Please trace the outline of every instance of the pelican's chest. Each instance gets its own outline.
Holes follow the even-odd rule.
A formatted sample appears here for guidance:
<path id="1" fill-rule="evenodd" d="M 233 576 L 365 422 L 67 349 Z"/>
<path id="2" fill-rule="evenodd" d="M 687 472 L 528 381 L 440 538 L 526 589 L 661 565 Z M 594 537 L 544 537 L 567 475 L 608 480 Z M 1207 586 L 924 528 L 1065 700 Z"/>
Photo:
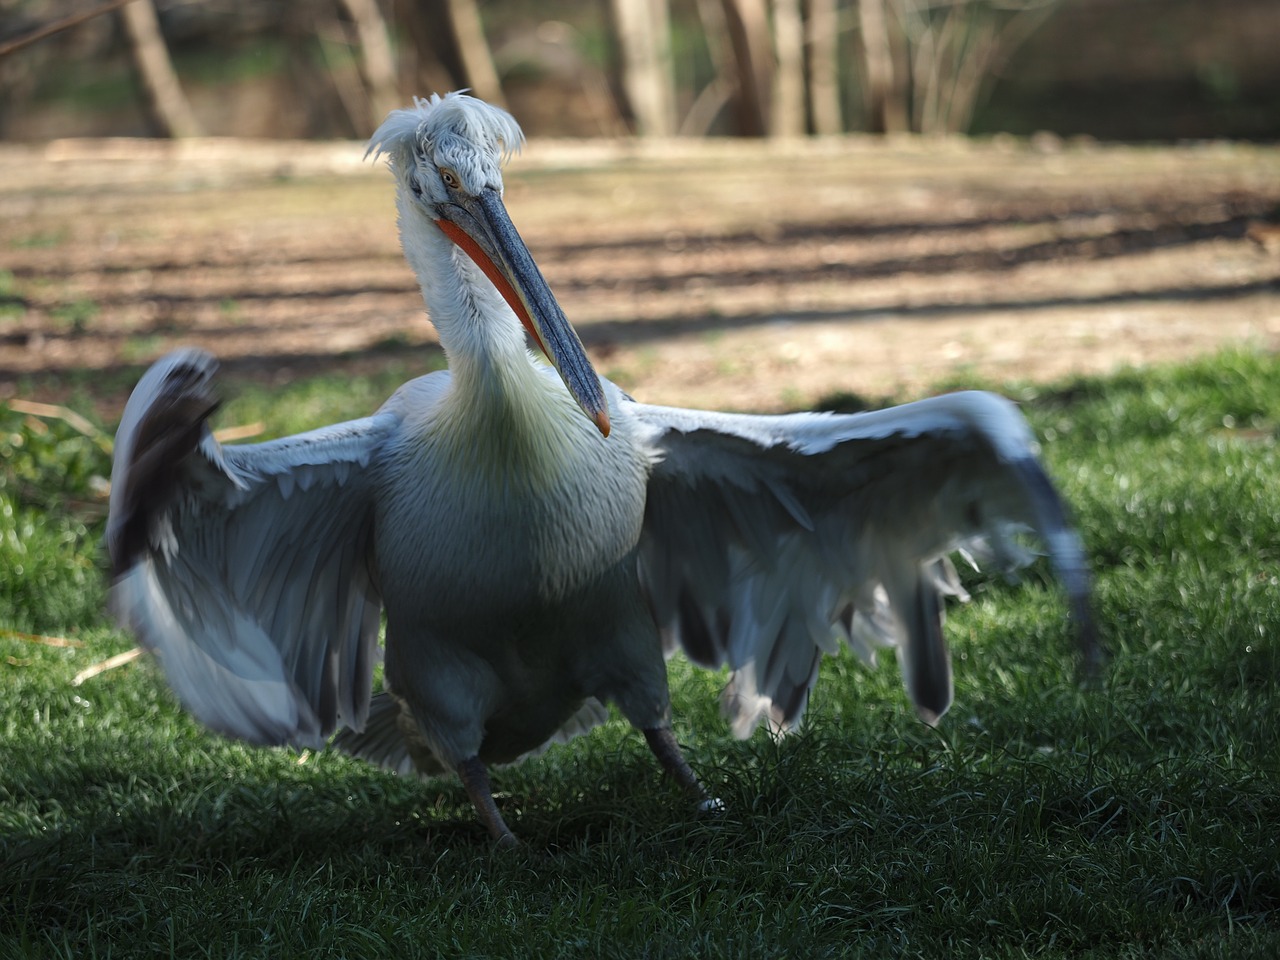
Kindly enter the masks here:
<path id="1" fill-rule="evenodd" d="M 570 401 L 541 409 L 533 417 L 528 410 L 505 417 L 479 416 L 444 403 L 405 436 L 386 459 L 376 520 L 376 551 L 380 573 L 406 582 L 381 583 L 384 595 L 418 592 L 429 606 L 453 601 L 469 609 L 482 602 L 512 604 L 564 596 L 603 574 L 633 549 L 640 535 L 649 465 L 635 441 L 622 429 L 606 440 Z"/>

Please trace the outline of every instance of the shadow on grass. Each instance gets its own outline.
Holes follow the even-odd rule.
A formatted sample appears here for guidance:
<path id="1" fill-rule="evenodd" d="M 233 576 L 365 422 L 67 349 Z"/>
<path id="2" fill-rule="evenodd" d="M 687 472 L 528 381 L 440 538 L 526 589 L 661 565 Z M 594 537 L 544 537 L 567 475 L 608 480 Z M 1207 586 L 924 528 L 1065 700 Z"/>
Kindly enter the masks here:
<path id="1" fill-rule="evenodd" d="M 1263 280 L 1250 283 L 1188 286 L 1072 297 L 1060 296 L 1019 300 L 985 300 L 968 303 L 929 303 L 899 306 L 788 311 L 783 318 L 775 311 L 702 318 L 666 318 L 588 323 L 579 325 L 580 337 L 589 350 L 605 350 L 617 344 L 631 345 L 774 324 L 784 318 L 789 324 L 878 321 L 895 318 L 927 319 L 998 313 L 1022 314 L 1043 310 L 1165 302 L 1226 301 L 1280 292 L 1280 280 Z M 270 354 L 220 358 L 224 377 L 259 382 L 277 382 L 282 367 L 287 367 L 294 377 L 367 374 L 395 361 L 426 372 L 443 366 L 444 354 L 438 344 L 407 345 L 397 342 L 337 353 L 322 350 L 306 353 Z M 149 363 L 108 363 L 96 368 L 52 369 L 39 373 L 0 367 L 0 384 L 13 383 L 16 392 L 38 396 L 47 393 L 64 393 L 95 386 L 95 395 L 129 390 Z M 855 395 L 831 400 L 848 413 L 858 408 Z M 122 332 L 105 337 L 125 341 L 137 334 Z M 202 335 L 217 336 L 216 331 L 201 330 Z"/>

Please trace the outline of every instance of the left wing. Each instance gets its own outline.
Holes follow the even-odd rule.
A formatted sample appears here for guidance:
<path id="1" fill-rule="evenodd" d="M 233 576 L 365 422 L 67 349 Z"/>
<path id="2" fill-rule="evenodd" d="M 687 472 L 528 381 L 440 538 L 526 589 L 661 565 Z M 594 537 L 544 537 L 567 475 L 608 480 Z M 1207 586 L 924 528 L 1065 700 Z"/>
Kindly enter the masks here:
<path id="1" fill-rule="evenodd" d="M 319 746 L 338 724 L 363 728 L 378 654 L 380 600 L 368 561 L 372 530 L 372 462 L 401 421 L 390 405 L 371 417 L 265 443 L 223 447 L 211 434 L 207 420 L 217 404 L 213 383 L 216 360 L 205 352 L 188 348 L 166 356 L 148 370 L 129 399 L 116 439 L 107 539 L 113 570 L 111 601 L 115 614 L 160 661 L 178 700 L 204 724 L 222 733 L 256 743 Z"/>
<path id="2" fill-rule="evenodd" d="M 908 692 L 922 718 L 933 723 L 947 711 L 952 699 L 951 665 L 941 629 L 945 594 L 963 595 L 948 553 L 985 547 L 1006 568 L 1028 559 L 1012 535 L 1029 528 L 1043 541 L 1066 592 L 1087 661 L 1097 657 L 1089 603 L 1089 577 L 1078 536 L 1068 524 L 1061 500 L 1035 456 L 1036 443 L 1014 404 L 991 394 L 966 391 L 865 414 L 736 415 L 631 404 L 626 408 L 638 423 L 654 460 L 640 549 L 641 574 L 668 647 L 677 643 L 693 661 L 711 668 L 728 663 L 733 673 L 724 704 L 737 736 L 746 736 L 766 715 L 774 728 L 790 729 L 803 714 L 822 653 L 834 653 L 842 639 L 870 659 L 874 644 L 896 644 Z"/>

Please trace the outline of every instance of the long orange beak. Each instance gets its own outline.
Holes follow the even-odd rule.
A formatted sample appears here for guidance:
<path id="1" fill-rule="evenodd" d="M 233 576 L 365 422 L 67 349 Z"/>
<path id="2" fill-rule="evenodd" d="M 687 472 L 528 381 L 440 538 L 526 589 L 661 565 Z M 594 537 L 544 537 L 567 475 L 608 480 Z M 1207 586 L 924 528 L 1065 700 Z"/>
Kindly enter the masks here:
<path id="1" fill-rule="evenodd" d="M 572 396 L 605 437 L 609 436 L 610 424 L 607 402 L 599 378 L 586 355 L 580 339 L 568 321 L 522 239 L 514 227 L 496 190 L 487 188 L 474 196 L 459 196 L 457 202 L 438 207 L 436 225 L 479 266 L 506 301 L 532 338 L 554 366 Z"/>

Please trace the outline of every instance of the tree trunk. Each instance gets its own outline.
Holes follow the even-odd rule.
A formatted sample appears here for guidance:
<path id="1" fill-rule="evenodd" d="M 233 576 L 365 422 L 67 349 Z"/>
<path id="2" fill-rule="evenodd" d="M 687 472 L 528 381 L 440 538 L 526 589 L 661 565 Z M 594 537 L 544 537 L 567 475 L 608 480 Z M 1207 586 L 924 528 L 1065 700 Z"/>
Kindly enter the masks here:
<path id="1" fill-rule="evenodd" d="M 484 30 L 476 0 L 445 0 L 451 28 L 465 74 L 465 82 L 474 95 L 496 105 L 505 106 L 505 100 Z"/>
<path id="2" fill-rule="evenodd" d="M 278 28 L 285 44 L 285 73 L 293 99 L 300 115 L 290 133 L 312 138 L 354 137 L 357 132 L 347 112 L 335 79 L 328 67 L 320 34 L 325 27 L 317 6 L 310 3 L 295 3 L 287 7 Z"/>
<path id="3" fill-rule="evenodd" d="M 621 87 L 630 115 L 634 118 L 636 131 L 640 136 L 671 136 L 675 130 L 675 95 L 671 59 L 670 26 L 667 0 L 611 0 L 613 19 L 621 53 Z"/>
<path id="4" fill-rule="evenodd" d="M 835 135 L 842 132 L 843 126 L 839 94 L 836 0 L 809 0 L 809 16 L 807 24 L 808 64 L 808 94 L 813 130 L 818 135 Z"/>
<path id="5" fill-rule="evenodd" d="M 369 121 L 373 115 L 368 92 L 358 68 L 344 55 L 355 48 L 358 44 L 347 24 L 339 20 L 335 12 L 326 5 L 324 15 L 313 14 L 310 24 L 315 32 L 317 47 L 324 66 L 327 85 L 336 96 L 337 102 L 341 107 L 344 131 L 342 136 L 358 138 L 370 135 Z"/>
<path id="6" fill-rule="evenodd" d="M 697 0 L 696 7 L 715 76 L 695 97 L 680 125 L 680 135 L 704 136 L 711 130 L 716 118 L 727 103 L 732 101 L 737 92 L 736 68 L 721 0 Z"/>
<path id="7" fill-rule="evenodd" d="M 441 93 L 467 85 L 464 66 L 458 53 L 452 30 L 442 30 L 439 24 L 449 22 L 444 0 L 403 0 L 393 5 L 398 26 L 407 38 L 406 49 L 402 51 L 402 60 L 406 62 L 406 81 L 409 93 L 422 96 L 432 93 Z"/>
<path id="8" fill-rule="evenodd" d="M 770 136 L 782 138 L 804 136 L 806 126 L 804 84 L 804 32 L 799 0 L 773 0 L 773 13 L 776 59 L 770 120 Z"/>
<path id="9" fill-rule="evenodd" d="M 865 82 L 865 104 L 867 112 L 867 128 L 869 132 L 880 134 L 891 132 L 892 124 L 889 102 L 894 88 L 893 75 L 893 65 L 885 6 L 885 0 L 858 0 L 859 23 L 862 42 Z"/>
<path id="10" fill-rule="evenodd" d="M 153 121 L 163 136 L 174 138 L 200 136 L 202 131 L 181 88 L 160 30 L 158 18 L 152 0 L 136 0 L 121 8 L 121 15 L 129 41 L 132 57 L 142 84 Z"/>
<path id="11" fill-rule="evenodd" d="M 895 15 L 889 29 L 890 60 L 892 68 L 892 82 L 889 96 L 885 103 L 885 119 L 887 129 L 892 132 L 911 132 L 912 64 L 912 53 L 910 40 L 904 21 L 904 0 L 894 0 Z"/>
<path id="12" fill-rule="evenodd" d="M 389 40 L 386 24 L 375 0 L 339 0 L 354 24 L 358 43 L 360 72 L 368 100 L 367 130 L 362 131 L 363 135 L 371 134 L 391 110 L 401 105 L 396 79 L 395 61 Z"/>
<path id="13" fill-rule="evenodd" d="M 722 0 L 726 27 L 734 57 L 737 94 L 735 102 L 740 134 L 748 136 L 765 136 L 769 129 L 769 117 L 773 67 L 768 19 L 764 0 Z"/>

